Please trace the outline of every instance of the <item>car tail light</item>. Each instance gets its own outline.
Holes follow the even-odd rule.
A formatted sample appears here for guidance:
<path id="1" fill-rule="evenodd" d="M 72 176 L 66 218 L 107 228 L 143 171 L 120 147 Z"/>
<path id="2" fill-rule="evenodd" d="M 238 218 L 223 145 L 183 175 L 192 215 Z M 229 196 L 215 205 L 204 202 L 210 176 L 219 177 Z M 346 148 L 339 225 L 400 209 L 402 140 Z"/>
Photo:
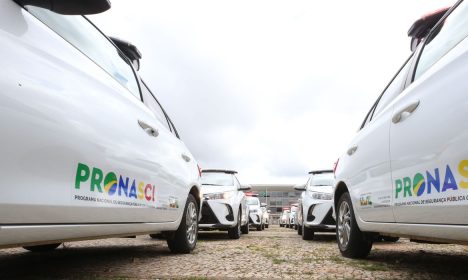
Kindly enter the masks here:
<path id="1" fill-rule="evenodd" d="M 339 161 L 339 157 L 334 164 L 333 168 L 333 172 L 336 176 L 336 171 Z"/>

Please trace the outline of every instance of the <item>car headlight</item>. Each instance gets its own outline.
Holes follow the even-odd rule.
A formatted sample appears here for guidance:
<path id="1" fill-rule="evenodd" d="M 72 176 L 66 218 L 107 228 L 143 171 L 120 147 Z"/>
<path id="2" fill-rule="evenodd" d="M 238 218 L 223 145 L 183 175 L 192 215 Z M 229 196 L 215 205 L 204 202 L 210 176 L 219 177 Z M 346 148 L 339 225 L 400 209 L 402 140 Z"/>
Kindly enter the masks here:
<path id="1" fill-rule="evenodd" d="M 332 194 L 328 193 L 318 192 L 310 192 L 310 194 L 313 199 L 322 200 L 332 200 Z"/>
<path id="2" fill-rule="evenodd" d="M 225 200 L 229 199 L 232 195 L 232 192 L 223 192 L 221 193 L 211 193 L 203 194 L 203 198 L 206 200 Z"/>

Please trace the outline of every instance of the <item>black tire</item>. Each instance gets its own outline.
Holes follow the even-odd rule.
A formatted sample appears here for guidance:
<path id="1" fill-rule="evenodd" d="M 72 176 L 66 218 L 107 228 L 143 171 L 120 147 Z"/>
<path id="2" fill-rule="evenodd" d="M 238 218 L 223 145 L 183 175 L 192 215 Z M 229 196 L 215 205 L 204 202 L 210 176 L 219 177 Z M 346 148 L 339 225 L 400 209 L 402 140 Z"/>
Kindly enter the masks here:
<path id="1" fill-rule="evenodd" d="M 295 231 L 296 230 L 298 229 L 298 225 L 296 223 L 294 226 Z"/>
<path id="2" fill-rule="evenodd" d="M 395 242 L 399 241 L 399 237 L 398 237 L 382 236 L 383 241 L 388 242 Z"/>
<path id="3" fill-rule="evenodd" d="M 53 244 L 38 245 L 32 246 L 24 246 L 23 248 L 29 251 L 34 252 L 47 252 L 52 251 L 61 245 L 61 243 L 55 243 Z"/>
<path id="4" fill-rule="evenodd" d="M 249 229 L 250 231 L 249 227 L 249 223 L 245 224 L 247 225 L 241 226 L 241 230 L 242 234 L 249 234 Z"/>
<path id="5" fill-rule="evenodd" d="M 283 227 L 285 225 L 280 224 L 280 227 Z"/>
<path id="6" fill-rule="evenodd" d="M 262 231 L 265 230 L 265 224 L 262 224 Z"/>
<path id="7" fill-rule="evenodd" d="M 313 229 L 304 226 L 304 224 L 303 223 L 302 228 L 302 239 L 305 240 L 313 240 L 314 238 L 315 233 Z"/>
<path id="8" fill-rule="evenodd" d="M 256 227 L 257 231 L 261 231 L 262 230 L 262 226 L 261 225 L 257 225 Z"/>
<path id="9" fill-rule="evenodd" d="M 230 239 L 239 239 L 241 235 L 241 213 L 240 209 L 238 215 L 237 223 L 235 227 L 231 228 L 228 229 L 228 235 Z"/>
<path id="10" fill-rule="evenodd" d="M 373 240 L 371 236 L 361 232 L 357 224 L 349 193 L 346 192 L 341 195 L 337 205 L 337 217 L 336 236 L 339 249 L 342 255 L 349 258 L 366 258 L 372 247 Z"/>
<path id="11" fill-rule="evenodd" d="M 193 195 L 189 194 L 187 200 L 181 222 L 178 229 L 175 232 L 172 238 L 167 238 L 167 243 L 169 248 L 172 253 L 181 253 L 186 254 L 191 252 L 195 247 L 197 242 L 198 232 L 198 210 L 197 203 Z"/>
<path id="12" fill-rule="evenodd" d="M 302 231 L 303 227 L 302 229 L 303 226 L 301 225 L 299 226 L 298 227 L 298 232 L 297 230 L 298 235 L 301 235 L 302 236 L 303 229 Z M 301 223 L 304 224 L 304 222 Z"/>
<path id="13" fill-rule="evenodd" d="M 269 228 L 269 222 L 264 226 L 267 228 Z"/>

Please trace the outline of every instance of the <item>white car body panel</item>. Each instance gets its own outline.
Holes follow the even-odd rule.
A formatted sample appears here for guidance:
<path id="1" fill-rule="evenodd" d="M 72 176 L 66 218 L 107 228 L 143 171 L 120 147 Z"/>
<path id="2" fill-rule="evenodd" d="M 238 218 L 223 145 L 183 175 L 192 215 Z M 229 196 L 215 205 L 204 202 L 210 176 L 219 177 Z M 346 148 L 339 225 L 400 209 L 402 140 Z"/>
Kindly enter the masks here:
<path id="1" fill-rule="evenodd" d="M 393 193 L 396 198 L 396 180 L 401 180 L 403 185 L 405 177 L 411 180 L 411 192 L 399 192 L 399 196 L 395 200 L 396 207 L 394 209 L 396 221 L 403 223 L 440 223 L 447 224 L 468 225 L 468 190 L 468 129 L 466 113 L 468 108 L 468 100 L 466 94 L 468 87 L 468 67 L 459 66 L 468 63 L 468 39 L 465 39 L 453 49 L 450 56 L 445 57 L 435 65 L 415 82 L 394 104 L 394 112 L 417 99 L 420 103 L 418 107 L 411 116 L 396 124 L 392 124 L 390 132 L 391 138 L 391 144 L 390 148 L 392 161 Z M 420 194 L 414 193 L 413 188 L 416 174 L 423 175 L 424 182 L 420 189 Z M 422 135 L 430 132 L 430 139 L 423 141 L 417 137 L 404 137 L 408 135 Z M 428 188 L 428 172 L 434 179 Z M 425 204 L 412 205 L 404 206 L 406 204 L 424 202 Z M 443 202 L 430 202 L 437 199 Z"/>
<path id="2" fill-rule="evenodd" d="M 194 159 L 184 144 L 169 131 L 142 102 L 85 55 L 13 1 L 0 1 L 0 59 L 2 63 L 0 70 L 0 113 L 2 137 L 0 169 L 2 173 L 0 180 L 0 246 L 11 243 L 38 242 L 51 239 L 60 240 L 142 232 L 154 232 L 177 229 L 190 188 L 199 188 L 198 171 L 195 159 L 188 163 L 181 158 L 182 153 Z M 87 165 L 90 173 L 88 179 L 76 185 L 77 171 L 79 164 Z M 158 137 L 151 137 L 137 124 L 141 119 L 159 131 Z M 135 197 L 124 194 L 124 184 L 119 186 L 120 175 L 124 182 L 128 179 L 127 191 L 131 192 L 135 180 Z M 112 172 L 116 177 L 107 192 L 104 185 L 106 175 Z M 93 167 L 96 178 L 93 192 L 91 185 Z M 114 225 L 96 226 L 84 224 L 115 223 Z M 96 169 L 102 170 L 102 179 L 99 174 Z M 121 223 L 133 223 L 132 227 Z"/>
<path id="3" fill-rule="evenodd" d="M 248 204 L 247 202 L 247 206 L 249 210 L 249 212 L 250 224 L 253 225 L 258 226 L 263 224 L 263 209 L 262 211 L 260 201 L 255 197 L 250 198 L 253 199 L 257 200 L 258 204 Z"/>
<path id="4" fill-rule="evenodd" d="M 362 188 L 353 180 L 355 172 L 362 165 L 362 161 L 355 161 L 355 157 L 345 153 L 340 157 L 336 172 L 336 189 L 345 185 L 350 194 L 356 219 L 360 230 L 366 232 L 373 232 L 424 240 L 460 243 L 468 244 L 468 218 L 466 214 L 468 210 L 468 131 L 466 114 L 468 103 L 466 92 L 468 85 L 468 37 L 462 37 L 461 41 L 450 49 L 425 72 L 401 92 L 375 120 L 389 125 L 389 135 L 388 149 L 391 169 L 384 172 L 391 176 L 390 183 Z M 378 146 L 383 144 L 376 139 L 382 138 L 377 135 L 365 135 L 367 130 L 374 130 L 371 122 L 358 133 L 358 138 L 366 137 L 368 142 Z M 460 22 L 456 23 L 457 28 L 465 27 L 452 34 L 466 34 L 466 15 L 462 14 L 465 26 Z M 418 104 L 410 112 L 404 111 L 399 120 L 392 119 L 411 104 Z M 381 208 L 380 199 L 387 201 L 387 193 L 391 193 L 391 204 Z M 380 210 L 380 214 L 370 219 L 366 212 Z M 361 178 L 368 181 L 373 177 L 369 175 Z M 417 55 L 424 44 L 421 44 L 415 52 Z M 390 214 L 394 215 L 394 221 L 389 220 Z M 466 14 L 466 1 L 462 3 Z M 340 198 L 335 195 L 335 203 Z M 373 156 L 369 156 L 368 160 L 373 160 Z M 360 145 L 355 155 L 359 153 Z"/>
<path id="5" fill-rule="evenodd" d="M 212 211 L 219 223 L 207 223 L 203 221 L 203 216 L 200 225 L 199 223 L 199 228 L 203 229 L 206 228 L 227 228 L 236 226 L 238 221 L 239 209 L 241 212 L 241 225 L 244 225 L 248 223 L 248 208 L 245 201 L 245 193 L 239 189 L 241 186 L 236 184 L 237 180 L 233 180 L 234 185 L 230 186 L 220 186 L 202 185 L 202 194 L 211 194 L 230 193 L 230 197 L 227 199 L 204 199 L 203 202 L 207 204 Z M 231 221 L 225 218 L 229 213 L 229 206 L 233 212 L 233 220 Z"/>
<path id="6" fill-rule="evenodd" d="M 332 211 L 333 204 L 333 200 L 319 199 L 312 197 L 313 192 L 329 194 L 332 195 L 333 191 L 333 186 L 325 185 L 327 186 L 317 186 L 311 185 L 312 181 L 310 178 L 306 185 L 306 189 L 301 195 L 301 199 L 299 200 L 298 219 L 298 225 L 302 226 L 304 222 L 304 226 L 308 228 L 313 228 L 318 231 L 322 229 L 330 230 L 336 228 L 335 223 L 331 223 L 328 219 L 330 218 L 329 215 Z M 308 213 L 310 210 L 313 206 L 312 214 L 315 218 L 311 221 L 308 220 Z"/>

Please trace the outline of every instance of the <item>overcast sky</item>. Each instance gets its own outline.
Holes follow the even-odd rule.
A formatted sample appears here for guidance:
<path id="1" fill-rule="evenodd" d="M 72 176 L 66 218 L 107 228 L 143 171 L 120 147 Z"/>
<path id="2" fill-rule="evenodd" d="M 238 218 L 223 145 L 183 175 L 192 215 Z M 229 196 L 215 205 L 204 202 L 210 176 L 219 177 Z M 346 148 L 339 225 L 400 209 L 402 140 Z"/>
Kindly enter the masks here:
<path id="1" fill-rule="evenodd" d="M 310 170 L 332 168 L 334 162 L 347 148 L 369 109 L 389 81 L 410 54 L 407 32 L 412 23 L 426 13 L 451 4 L 456 1 L 427 0 L 281 1 L 219 1 L 196 1 L 112 0 L 112 9 L 102 14 L 90 17 L 107 35 L 119 37 L 137 45 L 143 56 L 140 73 L 155 93 L 173 121 L 183 140 L 203 168 L 222 168 L 238 170 L 240 183 L 304 183 Z"/>

